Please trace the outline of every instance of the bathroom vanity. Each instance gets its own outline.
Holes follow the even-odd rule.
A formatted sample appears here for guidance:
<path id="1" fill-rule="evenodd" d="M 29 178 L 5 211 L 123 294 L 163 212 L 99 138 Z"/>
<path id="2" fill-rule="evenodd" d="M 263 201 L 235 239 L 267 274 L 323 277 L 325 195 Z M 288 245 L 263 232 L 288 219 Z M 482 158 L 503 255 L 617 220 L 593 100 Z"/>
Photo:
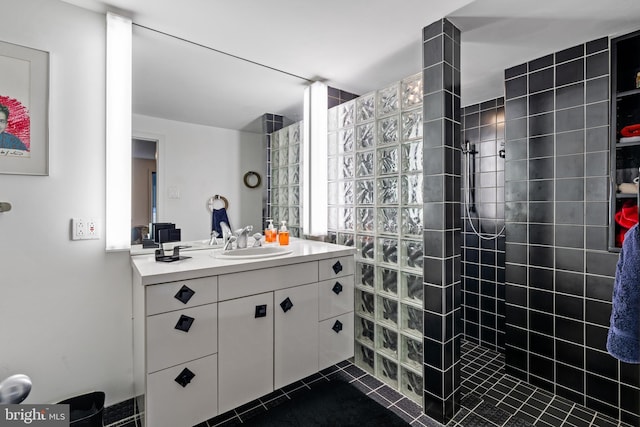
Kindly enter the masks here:
<path id="1" fill-rule="evenodd" d="M 189 251 L 187 259 L 169 263 L 156 262 L 153 255 L 132 255 L 134 335 L 134 368 L 135 392 L 147 427 L 192 426 L 246 403 L 353 356 L 354 348 L 354 248 L 306 240 L 292 239 L 288 254 L 263 258 L 233 259 L 221 257 L 221 249 Z"/>

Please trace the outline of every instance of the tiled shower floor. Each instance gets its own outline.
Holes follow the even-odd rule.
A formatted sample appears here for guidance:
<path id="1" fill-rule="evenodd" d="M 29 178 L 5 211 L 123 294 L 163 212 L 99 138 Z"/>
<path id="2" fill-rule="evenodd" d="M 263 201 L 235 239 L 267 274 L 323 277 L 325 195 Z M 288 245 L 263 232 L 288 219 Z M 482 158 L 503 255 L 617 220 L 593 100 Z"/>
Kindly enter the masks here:
<path id="1" fill-rule="evenodd" d="M 503 354 L 463 341 L 462 350 L 462 408 L 456 416 L 446 427 L 524 427 L 528 426 L 545 427 L 628 427 L 616 420 L 552 394 L 505 374 Z M 348 381 L 378 403 L 386 407 L 415 427 L 440 427 L 441 425 L 423 414 L 420 406 L 348 361 L 326 369 L 317 374 L 200 424 L 195 427 L 224 427 L 235 426 L 284 402 L 296 398 L 296 394 L 321 382 L 339 379 Z M 106 425 L 106 427 L 137 427 L 133 417 Z"/>
<path id="2" fill-rule="evenodd" d="M 462 347 L 462 409 L 448 425 L 448 427 L 503 426 L 570 427 L 600 427 L 629 426 L 612 418 L 553 394 L 505 374 L 504 363 L 504 355 L 464 341 Z"/>

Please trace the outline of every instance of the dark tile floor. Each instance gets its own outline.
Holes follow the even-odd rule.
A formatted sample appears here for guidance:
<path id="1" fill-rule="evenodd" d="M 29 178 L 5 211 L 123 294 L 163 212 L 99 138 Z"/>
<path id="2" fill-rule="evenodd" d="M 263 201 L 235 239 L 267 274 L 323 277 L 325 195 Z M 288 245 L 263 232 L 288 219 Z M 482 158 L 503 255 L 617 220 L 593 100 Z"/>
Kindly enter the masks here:
<path id="1" fill-rule="evenodd" d="M 463 361 L 462 376 L 462 408 L 455 417 L 446 427 L 607 427 L 628 427 L 616 420 L 552 394 L 505 374 L 503 354 L 463 341 L 462 354 Z M 200 424 L 195 427 L 226 427 L 240 425 L 249 418 L 265 412 L 285 401 L 296 398 L 296 394 L 322 382 L 340 379 L 348 381 L 372 399 L 395 413 L 415 427 L 441 427 L 441 425 L 423 414 L 420 406 L 348 361 L 344 361 L 310 377 Z M 105 427 L 136 427 L 137 417 L 131 416 L 107 424 L 108 407 L 105 416 Z"/>
<path id="2" fill-rule="evenodd" d="M 462 396 L 461 403 L 463 408 L 446 427 L 498 426 L 503 427 L 529 426 L 544 427 L 610 427 L 627 425 L 607 416 L 536 387 L 504 373 L 504 355 L 468 342 L 463 342 L 462 351 L 463 366 L 462 371 Z"/>

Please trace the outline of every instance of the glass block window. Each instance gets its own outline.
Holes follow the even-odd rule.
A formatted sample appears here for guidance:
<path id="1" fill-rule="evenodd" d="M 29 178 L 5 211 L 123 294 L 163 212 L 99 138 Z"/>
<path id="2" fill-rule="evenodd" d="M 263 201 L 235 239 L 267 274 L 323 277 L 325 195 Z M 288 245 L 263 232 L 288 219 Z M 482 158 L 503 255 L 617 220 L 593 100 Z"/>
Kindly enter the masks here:
<path id="1" fill-rule="evenodd" d="M 423 179 L 422 104 L 422 75 L 416 74 L 379 90 L 335 107 L 329 110 L 329 158 L 328 185 L 329 197 L 328 222 L 332 241 L 357 248 L 355 282 L 356 364 L 379 379 L 418 403 L 422 403 L 422 297 L 423 293 L 422 192 Z"/>
<path id="2" fill-rule="evenodd" d="M 279 227 L 281 221 L 287 221 L 287 226 L 291 235 L 297 237 L 301 237 L 301 192 L 300 177 L 301 171 L 300 167 L 302 128 L 303 122 L 299 122 L 271 133 L 270 172 L 271 179 L 270 188 L 271 219 L 273 219 L 274 226 Z"/>

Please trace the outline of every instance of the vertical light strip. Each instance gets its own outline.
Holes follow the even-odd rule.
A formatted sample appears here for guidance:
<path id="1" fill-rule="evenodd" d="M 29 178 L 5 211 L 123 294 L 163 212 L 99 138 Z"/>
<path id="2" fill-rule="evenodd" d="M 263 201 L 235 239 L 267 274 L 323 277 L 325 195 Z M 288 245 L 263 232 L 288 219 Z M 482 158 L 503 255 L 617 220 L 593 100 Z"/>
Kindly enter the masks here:
<path id="1" fill-rule="evenodd" d="M 323 236 L 327 234 L 327 169 L 328 165 L 327 152 L 328 89 L 326 85 L 320 82 L 316 82 L 305 89 L 304 105 L 303 174 L 303 234 L 311 236 Z"/>
<path id="2" fill-rule="evenodd" d="M 304 89 L 304 98 L 302 147 L 300 155 L 301 169 L 300 183 L 302 204 L 301 209 L 301 216 L 302 234 L 309 234 L 311 225 L 310 192 L 310 161 L 309 156 L 311 140 L 310 127 L 311 129 L 311 106 L 310 102 L 311 98 L 311 90 L 309 85 Z"/>
<path id="3" fill-rule="evenodd" d="M 107 12 L 106 57 L 106 222 L 105 226 L 107 250 L 122 250 L 130 248 L 131 234 L 131 151 L 132 73 L 132 20 Z"/>

